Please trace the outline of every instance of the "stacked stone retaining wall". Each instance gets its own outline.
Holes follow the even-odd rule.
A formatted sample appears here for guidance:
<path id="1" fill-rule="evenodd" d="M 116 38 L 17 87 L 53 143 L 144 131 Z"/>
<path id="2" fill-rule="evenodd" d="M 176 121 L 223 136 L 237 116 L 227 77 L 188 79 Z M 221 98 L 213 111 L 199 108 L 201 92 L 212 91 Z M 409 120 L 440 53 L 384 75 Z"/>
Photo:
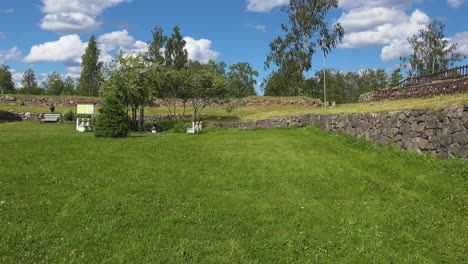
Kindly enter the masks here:
<path id="1" fill-rule="evenodd" d="M 9 95 L 0 96 L 0 104 L 16 105 L 37 106 L 47 106 L 53 104 L 56 106 L 74 106 L 72 102 L 73 98 L 61 97 L 32 97 L 26 98 Z M 298 99 L 264 98 L 258 97 L 256 98 L 247 98 L 232 100 L 229 103 L 239 106 L 262 105 L 300 106 L 311 107 L 319 107 L 322 105 L 317 101 L 305 98 L 303 99 Z M 167 101 L 158 99 L 151 105 L 154 107 L 166 107 L 170 103 Z M 208 106 L 219 107 L 224 105 L 229 101 L 223 100 L 213 100 Z M 175 102 L 178 107 L 183 106 L 183 101 L 177 98 Z M 186 103 L 186 107 L 191 107 L 190 101 Z"/>
<path id="2" fill-rule="evenodd" d="M 415 110 L 397 111 L 374 114 L 370 113 L 362 114 L 309 114 L 280 118 L 212 125 L 211 128 L 247 129 L 258 128 L 275 128 L 296 126 L 300 127 L 311 125 L 331 132 L 340 131 L 344 133 L 367 138 L 383 145 L 393 145 L 400 149 L 423 153 L 431 153 L 447 158 L 455 156 L 464 159 L 468 159 L 468 105 L 463 105 L 437 110 Z"/>

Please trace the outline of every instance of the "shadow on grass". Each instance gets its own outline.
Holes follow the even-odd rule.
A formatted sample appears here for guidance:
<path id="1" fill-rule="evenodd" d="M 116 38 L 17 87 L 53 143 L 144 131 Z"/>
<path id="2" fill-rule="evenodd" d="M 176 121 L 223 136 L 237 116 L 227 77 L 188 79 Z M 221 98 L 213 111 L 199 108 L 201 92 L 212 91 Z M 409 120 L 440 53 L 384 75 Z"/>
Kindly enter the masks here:
<path id="1" fill-rule="evenodd" d="M 205 117 L 204 120 L 209 123 L 225 123 L 238 122 L 241 120 L 240 117 L 236 116 L 219 116 L 212 115 Z"/>

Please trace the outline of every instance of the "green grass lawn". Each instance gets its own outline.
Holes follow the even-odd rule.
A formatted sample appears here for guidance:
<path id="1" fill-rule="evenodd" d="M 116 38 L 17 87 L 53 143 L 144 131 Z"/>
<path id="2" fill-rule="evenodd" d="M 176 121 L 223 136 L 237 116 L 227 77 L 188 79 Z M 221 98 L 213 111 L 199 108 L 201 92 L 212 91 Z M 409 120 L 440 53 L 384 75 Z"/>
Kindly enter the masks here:
<path id="1" fill-rule="evenodd" d="M 64 124 L 40 124 L 36 122 L 0 123 L 0 263 L 311 263 L 467 263 L 467 187 L 468 163 L 457 160 L 441 160 L 435 157 L 403 152 L 347 136 L 331 134 L 314 128 L 238 131 L 212 130 L 200 135 L 173 134 L 151 135 L 133 135 L 125 139 L 103 139 L 73 131 L 73 126 Z"/>

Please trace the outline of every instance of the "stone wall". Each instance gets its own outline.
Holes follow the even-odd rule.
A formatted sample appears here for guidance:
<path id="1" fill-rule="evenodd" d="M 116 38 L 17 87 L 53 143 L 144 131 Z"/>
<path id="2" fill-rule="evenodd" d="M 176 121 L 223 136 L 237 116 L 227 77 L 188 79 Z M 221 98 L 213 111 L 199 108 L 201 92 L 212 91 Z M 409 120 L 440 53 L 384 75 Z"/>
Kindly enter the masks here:
<path id="1" fill-rule="evenodd" d="M 232 100 L 231 103 L 239 106 L 262 105 L 279 105 L 284 106 L 289 105 L 293 105 L 311 107 L 319 107 L 322 105 L 318 102 L 307 98 L 301 99 L 293 99 L 269 98 L 256 97 L 252 98 L 247 98 Z M 56 106 L 74 106 L 71 102 L 73 98 L 61 97 L 54 98 L 48 97 L 36 97 L 22 98 L 9 95 L 0 96 L 0 104 L 16 105 L 39 106 L 47 106 L 53 104 Z M 166 107 L 169 102 L 159 99 L 154 101 L 152 106 L 157 107 Z M 219 100 L 213 100 L 209 106 L 219 107 L 224 105 L 227 101 Z M 176 105 L 183 106 L 183 101 L 178 99 L 176 101 Z M 191 108 L 191 103 L 187 102 L 186 106 Z"/>
<path id="2" fill-rule="evenodd" d="M 0 104 L 16 105 L 37 106 L 48 106 L 52 104 L 56 106 L 72 106 L 75 105 L 70 102 L 74 99 L 71 98 L 63 97 L 52 98 L 48 97 L 41 97 L 19 98 L 14 96 L 6 95 L 4 96 L 0 96 Z"/>
<path id="3" fill-rule="evenodd" d="M 447 158 L 455 156 L 464 159 L 468 159 L 468 105 L 463 105 L 437 110 L 417 110 L 397 111 L 374 114 L 308 114 L 296 116 L 225 124 L 212 125 L 211 128 L 247 129 L 258 128 L 274 128 L 296 126 L 300 127 L 311 125 L 332 132 L 339 131 L 356 136 L 368 138 L 382 145 L 393 145 L 400 149 L 423 153 L 431 153 Z"/>
<path id="4" fill-rule="evenodd" d="M 374 101 L 373 94 L 374 93 L 368 93 L 366 94 L 361 94 L 358 101 L 360 103 L 368 102 L 372 102 Z"/>
<path id="5" fill-rule="evenodd" d="M 0 110 L 0 121 L 39 121 L 43 115 L 45 113 L 37 113 L 21 112 L 17 112 L 12 110 L 8 111 L 4 111 Z"/>
<path id="6" fill-rule="evenodd" d="M 419 98 L 423 97 L 436 96 L 447 95 L 465 92 L 468 92 L 468 78 L 464 78 L 462 79 L 438 80 L 427 83 L 413 85 L 402 87 L 396 87 L 374 91 L 373 96 L 373 101 L 386 100 L 396 100 L 406 98 Z"/>

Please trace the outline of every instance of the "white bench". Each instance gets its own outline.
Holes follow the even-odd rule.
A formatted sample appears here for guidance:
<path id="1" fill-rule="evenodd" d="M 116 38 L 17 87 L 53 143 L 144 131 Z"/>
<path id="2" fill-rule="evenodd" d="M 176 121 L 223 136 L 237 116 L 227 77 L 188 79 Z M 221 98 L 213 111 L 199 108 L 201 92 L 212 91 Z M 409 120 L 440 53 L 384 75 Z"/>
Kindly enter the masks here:
<path id="1" fill-rule="evenodd" d="M 44 114 L 40 120 L 40 122 L 57 122 L 61 121 L 62 116 L 60 115 L 62 114 Z"/>
<path id="2" fill-rule="evenodd" d="M 187 133 L 193 134 L 198 133 L 200 133 L 202 130 L 202 122 L 200 121 L 195 121 L 197 122 L 192 122 L 192 126 L 191 127 L 187 129 Z"/>

